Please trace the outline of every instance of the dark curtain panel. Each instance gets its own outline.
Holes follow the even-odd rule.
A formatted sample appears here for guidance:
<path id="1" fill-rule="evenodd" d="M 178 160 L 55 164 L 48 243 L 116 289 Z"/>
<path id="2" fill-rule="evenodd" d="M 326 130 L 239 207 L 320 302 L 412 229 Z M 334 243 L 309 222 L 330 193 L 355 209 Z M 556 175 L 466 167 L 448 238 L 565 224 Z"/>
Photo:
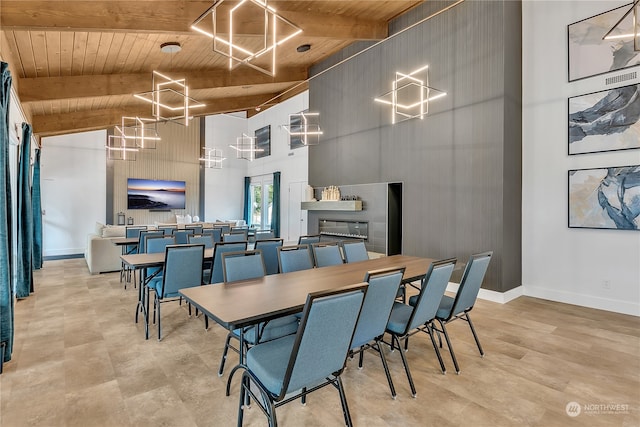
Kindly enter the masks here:
<path id="1" fill-rule="evenodd" d="M 33 267 L 35 270 L 42 268 L 43 263 L 42 238 L 42 219 L 41 198 L 40 175 L 40 162 L 41 150 L 37 149 L 35 153 L 35 159 L 33 169 L 32 198 L 33 226 Z"/>
<path id="2" fill-rule="evenodd" d="M 249 225 L 250 211 L 250 189 L 251 177 L 244 177 L 244 197 L 243 214 L 243 218 L 248 226 Z"/>
<path id="3" fill-rule="evenodd" d="M 275 237 L 280 237 L 280 186 L 281 172 L 274 172 L 273 177 L 273 196 L 272 205 L 271 228 L 274 233 Z"/>
<path id="4" fill-rule="evenodd" d="M 26 298 L 33 290 L 33 265 L 32 261 L 33 245 L 33 222 L 31 192 L 31 172 L 30 157 L 31 135 L 31 125 L 24 123 L 22 125 L 22 137 L 20 149 L 20 155 L 18 175 L 18 186 L 17 190 L 18 196 L 17 254 L 16 285 L 16 298 Z"/>
<path id="5" fill-rule="evenodd" d="M 11 226 L 12 220 L 11 205 L 12 207 L 11 196 L 9 146 L 9 118 L 10 92 L 12 80 L 7 63 L 0 61 L 0 106 L 2 118 L 0 125 L 0 345 L 4 345 L 4 362 L 11 360 L 14 332 L 12 278 Z"/>

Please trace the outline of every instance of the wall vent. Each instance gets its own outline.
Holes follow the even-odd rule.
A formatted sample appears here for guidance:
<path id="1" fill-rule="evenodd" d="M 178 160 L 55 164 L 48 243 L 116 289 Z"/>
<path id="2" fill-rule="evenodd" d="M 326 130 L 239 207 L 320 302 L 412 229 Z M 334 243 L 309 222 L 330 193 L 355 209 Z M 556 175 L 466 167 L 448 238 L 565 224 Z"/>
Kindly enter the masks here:
<path id="1" fill-rule="evenodd" d="M 637 77 L 637 72 L 632 72 L 624 74 L 623 74 L 616 76 L 610 77 L 605 79 L 605 84 L 607 85 L 614 84 L 629 80 L 634 79 Z"/>

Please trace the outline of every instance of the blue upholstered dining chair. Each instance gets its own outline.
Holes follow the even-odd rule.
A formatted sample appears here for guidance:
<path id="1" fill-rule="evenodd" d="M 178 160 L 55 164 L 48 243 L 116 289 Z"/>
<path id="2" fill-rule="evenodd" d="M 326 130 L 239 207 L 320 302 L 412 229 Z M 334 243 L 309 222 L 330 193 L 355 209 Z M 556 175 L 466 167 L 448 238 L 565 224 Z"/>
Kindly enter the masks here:
<path id="1" fill-rule="evenodd" d="M 209 249 L 213 248 L 214 244 L 214 240 L 213 235 L 208 234 L 204 234 L 200 235 L 190 234 L 191 235 L 187 235 L 189 245 L 190 244 L 203 244 L 205 245 L 205 249 Z"/>
<path id="2" fill-rule="evenodd" d="M 278 254 L 277 248 L 283 246 L 283 238 L 275 239 L 256 240 L 254 247 L 256 249 L 260 249 L 262 252 L 266 270 L 267 275 L 279 273 Z"/>
<path id="3" fill-rule="evenodd" d="M 348 263 L 361 261 L 368 260 L 369 258 L 367 250 L 364 241 L 358 241 L 352 242 L 342 241 L 341 244 L 342 249 L 345 262 Z"/>
<path id="4" fill-rule="evenodd" d="M 224 276 L 224 282 L 231 284 L 238 281 L 247 280 L 264 277 L 266 272 L 261 250 L 247 250 L 249 251 L 227 252 L 222 254 L 222 261 Z M 244 333 L 244 341 L 247 346 L 293 334 L 297 331 L 298 325 L 298 318 L 293 315 L 285 316 L 245 328 Z M 241 331 L 239 328 L 228 333 L 219 369 L 218 376 L 223 374 L 229 348 L 238 353 L 241 349 L 233 347 L 230 342 L 232 338 L 239 340 Z M 246 351 L 245 347 L 242 351 Z"/>
<path id="5" fill-rule="evenodd" d="M 125 238 L 137 238 L 139 242 L 140 232 L 144 230 L 147 230 L 147 226 L 126 226 L 125 231 Z M 122 282 L 124 277 L 124 287 L 126 290 L 127 283 L 131 281 L 131 272 L 133 271 L 134 277 L 134 288 L 136 281 L 135 275 L 135 271 L 136 270 L 131 270 L 123 261 L 121 269 L 120 280 Z M 133 245 L 127 245 L 124 249 L 124 254 L 132 254 L 137 253 L 137 244 Z"/>
<path id="6" fill-rule="evenodd" d="M 305 235 L 299 236 L 298 243 L 298 245 L 302 245 L 304 244 L 309 245 L 320 242 L 320 237 L 322 237 L 318 234 L 316 235 Z"/>
<path id="7" fill-rule="evenodd" d="M 482 283 L 492 256 L 492 251 L 472 255 L 465 267 L 457 293 L 453 298 L 445 295 L 441 300 L 435 317 L 440 327 L 437 331 L 443 333 L 447 342 L 456 372 L 460 372 L 459 366 L 445 325 L 457 319 L 462 319 L 468 323 L 481 356 L 485 355 L 470 317 L 469 313 L 473 308 Z"/>
<path id="8" fill-rule="evenodd" d="M 222 254 L 226 252 L 230 252 L 245 251 L 247 248 L 247 241 L 242 241 L 240 242 L 221 242 L 214 245 L 212 269 L 211 270 L 209 283 L 213 284 L 224 282 L 224 277 L 222 261 Z"/>
<path id="9" fill-rule="evenodd" d="M 148 237 L 157 236 L 164 236 L 164 231 L 158 230 L 141 230 L 139 234 L 139 240 L 137 252 L 140 254 L 147 253 L 146 248 L 146 242 Z"/>
<path id="10" fill-rule="evenodd" d="M 411 390 L 412 396 L 416 398 L 416 391 L 407 360 L 399 340 L 405 340 L 405 350 L 409 336 L 421 331 L 425 332 L 429 335 L 443 374 L 446 370 L 433 334 L 433 324 L 440 301 L 443 296 L 456 263 L 456 259 L 448 259 L 435 262 L 431 264 L 421 282 L 421 289 L 416 301 L 416 305 L 412 306 L 398 302 L 394 303 L 386 330 L 391 336 L 392 341 L 391 345 L 392 349 L 398 347 Z"/>
<path id="11" fill-rule="evenodd" d="M 172 233 L 176 238 L 176 244 L 187 244 L 188 242 L 188 235 L 192 235 L 196 233 L 194 229 L 174 229 L 173 231 L 172 229 Z"/>
<path id="12" fill-rule="evenodd" d="M 364 287 L 357 290 L 341 290 L 312 294 L 307 297 L 300 326 L 296 335 L 291 335 L 256 345 L 250 348 L 247 353 L 245 370 L 242 377 L 238 413 L 238 426 L 242 426 L 245 404 L 249 395 L 267 416 L 270 426 L 277 426 L 276 408 L 303 396 L 303 401 L 306 395 L 327 385 L 334 385 L 339 393 L 345 422 L 347 426 L 353 426 L 341 377 L 364 296 Z"/>
<path id="13" fill-rule="evenodd" d="M 165 259 L 163 270 L 162 280 L 156 281 L 150 281 L 147 286 L 154 291 L 154 319 L 157 315 L 158 341 L 162 339 L 161 314 L 161 304 L 166 302 L 180 300 L 179 290 L 190 287 L 201 286 L 202 282 L 202 268 L 204 257 L 204 245 L 195 244 L 193 245 L 170 245 L 165 248 Z"/>
<path id="14" fill-rule="evenodd" d="M 276 238 L 273 230 L 267 229 L 269 230 L 255 230 L 254 239 L 255 237 L 255 242 L 257 242 L 261 240 L 265 240 L 272 239 Z"/>
<path id="15" fill-rule="evenodd" d="M 285 273 L 313 268 L 313 261 L 311 255 L 311 250 L 307 244 L 302 245 L 278 247 L 278 255 L 279 269 L 281 273 Z"/>
<path id="16" fill-rule="evenodd" d="M 163 226 L 159 225 L 158 227 L 157 225 L 157 230 L 161 230 L 163 231 L 165 235 L 171 235 L 173 231 L 173 230 L 177 229 L 177 226 L 173 225 L 169 225 Z"/>
<path id="17" fill-rule="evenodd" d="M 146 235 L 145 247 L 146 253 L 164 253 L 167 246 L 175 244 L 175 237 L 171 235 L 168 236 L 164 235 L 152 235 Z M 158 282 L 162 281 L 163 267 L 148 267 L 145 272 L 146 280 L 150 282 Z M 146 301 L 148 306 L 149 298 L 149 290 L 155 286 L 146 286 Z M 147 305 L 147 313 L 149 312 Z"/>
<path id="18" fill-rule="evenodd" d="M 238 242 L 247 241 L 247 238 L 246 233 L 232 233 L 230 234 L 226 234 L 222 235 L 222 241 L 225 242 Z"/>
<path id="19" fill-rule="evenodd" d="M 184 226 L 185 230 L 190 229 L 192 229 L 194 234 L 202 234 L 203 229 L 203 225 L 199 224 L 196 225 L 192 224 L 188 224 Z"/>
<path id="20" fill-rule="evenodd" d="M 222 240 L 222 229 L 219 227 L 216 227 L 208 229 L 203 229 L 202 234 L 203 235 L 210 235 L 213 237 L 214 243 L 221 242 Z"/>
<path id="21" fill-rule="evenodd" d="M 405 271 L 405 267 L 394 267 L 367 272 L 364 279 L 369 284 L 350 348 L 350 355 L 359 354 L 359 368 L 363 367 L 363 357 L 366 350 L 371 349 L 379 354 L 387 379 L 392 397 L 396 399 L 396 393 L 384 353 L 380 347 L 397 293 Z"/>
<path id="22" fill-rule="evenodd" d="M 317 243 L 311 244 L 312 253 L 316 268 L 317 267 L 322 267 L 335 265 L 339 265 L 344 263 L 340 249 L 339 242 L 319 242 Z"/>

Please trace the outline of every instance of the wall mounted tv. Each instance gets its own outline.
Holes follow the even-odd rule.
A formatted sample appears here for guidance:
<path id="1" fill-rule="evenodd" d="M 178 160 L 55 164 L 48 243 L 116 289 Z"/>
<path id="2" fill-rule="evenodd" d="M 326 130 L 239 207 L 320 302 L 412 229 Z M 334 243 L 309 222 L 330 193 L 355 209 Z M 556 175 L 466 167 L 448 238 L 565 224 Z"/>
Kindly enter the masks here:
<path id="1" fill-rule="evenodd" d="M 128 178 L 127 183 L 127 208 L 131 210 L 138 209 L 147 209 L 151 210 L 158 209 L 185 209 L 186 205 L 186 185 L 185 181 L 154 180 L 133 178 Z"/>

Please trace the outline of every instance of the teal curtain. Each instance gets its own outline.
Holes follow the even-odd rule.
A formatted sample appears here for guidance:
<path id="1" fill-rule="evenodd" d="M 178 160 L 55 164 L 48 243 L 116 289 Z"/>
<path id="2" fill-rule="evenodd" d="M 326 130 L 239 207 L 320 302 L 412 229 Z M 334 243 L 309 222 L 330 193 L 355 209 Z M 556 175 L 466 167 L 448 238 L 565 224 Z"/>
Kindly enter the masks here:
<path id="1" fill-rule="evenodd" d="M 11 197 L 9 146 L 9 120 L 10 92 L 12 80 L 7 63 L 0 61 L 0 106 L 2 118 L 0 125 L 0 257 L 0 345 L 4 346 L 4 361 L 10 361 L 12 352 L 14 329 L 13 302 L 12 277 L 11 227 L 12 219 L 11 208 L 12 204 Z"/>
<path id="2" fill-rule="evenodd" d="M 251 177 L 244 177 L 244 197 L 243 214 L 243 218 L 248 226 L 250 224 L 249 220 L 250 218 L 250 189 Z"/>
<path id="3" fill-rule="evenodd" d="M 273 197 L 272 204 L 271 225 L 271 229 L 273 230 L 275 237 L 280 237 L 280 188 L 281 172 L 274 172 L 273 177 Z"/>
<path id="4" fill-rule="evenodd" d="M 27 298 L 33 290 L 33 264 L 32 260 L 33 248 L 33 222 L 31 192 L 31 167 L 30 163 L 31 133 L 31 125 L 23 122 L 18 175 L 18 193 L 17 256 L 16 283 L 16 298 Z"/>
<path id="5" fill-rule="evenodd" d="M 35 153 L 35 159 L 33 167 L 32 200 L 33 226 L 33 268 L 37 270 L 42 268 L 43 262 L 42 239 L 42 219 L 41 198 L 40 175 L 40 162 L 41 150 L 37 149 Z"/>

